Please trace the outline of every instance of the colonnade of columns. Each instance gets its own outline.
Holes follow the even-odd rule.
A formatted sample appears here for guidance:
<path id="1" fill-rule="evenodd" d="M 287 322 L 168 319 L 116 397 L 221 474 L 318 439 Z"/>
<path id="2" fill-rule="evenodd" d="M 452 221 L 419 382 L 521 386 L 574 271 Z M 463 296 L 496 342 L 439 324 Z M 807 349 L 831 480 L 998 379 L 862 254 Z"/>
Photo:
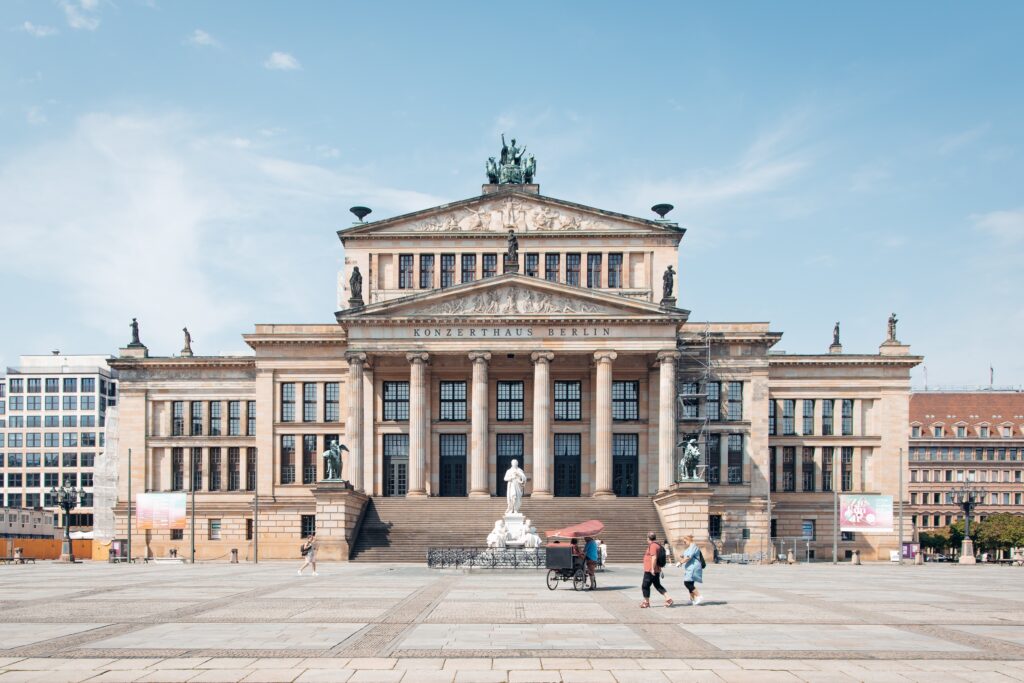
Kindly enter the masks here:
<path id="1" fill-rule="evenodd" d="M 530 354 L 534 368 L 532 496 L 550 498 L 553 494 L 551 383 L 550 366 L 556 356 L 552 351 L 540 351 Z M 426 496 L 427 467 L 426 456 L 429 434 L 426 407 L 428 403 L 426 372 L 430 354 L 423 352 L 405 354 L 410 365 L 408 497 Z M 491 352 L 473 351 L 468 356 L 472 363 L 471 441 L 469 465 L 470 497 L 490 496 L 488 473 L 488 434 L 489 412 L 488 372 Z M 594 353 L 596 368 L 595 404 L 595 496 L 613 496 L 612 407 L 613 365 L 617 355 L 616 351 L 602 350 Z M 675 399 L 675 369 L 678 352 L 662 351 L 656 356 L 659 364 L 658 439 L 658 489 L 667 490 L 674 480 L 674 457 L 676 430 Z M 350 368 L 347 440 L 351 447 L 349 478 L 359 490 L 363 488 L 363 418 L 364 392 L 363 371 L 367 356 L 360 352 L 346 353 Z"/>

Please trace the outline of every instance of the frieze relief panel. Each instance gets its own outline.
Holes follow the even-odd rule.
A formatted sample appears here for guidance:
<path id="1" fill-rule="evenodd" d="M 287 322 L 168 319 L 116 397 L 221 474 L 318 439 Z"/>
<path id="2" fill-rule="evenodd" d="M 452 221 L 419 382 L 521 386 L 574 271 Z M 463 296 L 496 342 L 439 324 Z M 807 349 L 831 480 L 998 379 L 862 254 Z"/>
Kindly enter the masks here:
<path id="1" fill-rule="evenodd" d="M 456 209 L 450 213 L 398 226 L 393 230 L 404 232 L 504 232 L 512 228 L 519 232 L 567 232 L 623 229 L 627 224 L 610 221 L 598 221 L 580 212 L 555 208 L 540 203 L 525 201 L 521 198 L 512 196 L 483 202 L 475 206 Z M 635 230 L 636 226 L 630 225 L 629 229 Z"/>
<path id="2" fill-rule="evenodd" d="M 396 312 L 400 315 L 524 315 L 547 314 L 620 314 L 622 311 L 590 302 L 557 294 L 541 292 L 526 288 L 514 286 L 495 288 L 468 296 L 459 297 L 414 309 L 408 312 Z"/>

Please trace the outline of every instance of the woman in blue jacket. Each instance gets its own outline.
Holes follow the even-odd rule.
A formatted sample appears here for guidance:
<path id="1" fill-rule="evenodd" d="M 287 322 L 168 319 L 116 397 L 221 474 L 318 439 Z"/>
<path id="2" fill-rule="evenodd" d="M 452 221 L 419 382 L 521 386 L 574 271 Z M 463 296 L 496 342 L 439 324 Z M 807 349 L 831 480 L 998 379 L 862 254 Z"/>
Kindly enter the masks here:
<path id="1" fill-rule="evenodd" d="M 684 566 L 684 584 L 690 595 L 692 605 L 699 605 L 703 599 L 694 584 L 702 582 L 702 574 L 703 568 L 701 560 L 702 556 L 700 549 L 695 543 L 693 535 L 686 535 L 682 539 L 687 546 L 681 556 L 682 560 L 675 566 Z"/>

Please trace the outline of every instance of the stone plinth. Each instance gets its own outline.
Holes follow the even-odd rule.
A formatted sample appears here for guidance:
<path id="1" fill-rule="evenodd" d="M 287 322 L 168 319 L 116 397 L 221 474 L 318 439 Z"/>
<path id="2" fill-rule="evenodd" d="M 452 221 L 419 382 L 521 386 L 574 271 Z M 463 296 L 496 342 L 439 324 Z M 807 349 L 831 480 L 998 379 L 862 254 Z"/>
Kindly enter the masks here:
<path id="1" fill-rule="evenodd" d="M 315 499 L 316 533 L 319 544 L 318 560 L 348 561 L 351 544 L 355 542 L 354 533 L 359 519 L 368 500 L 367 496 L 354 490 L 348 481 L 325 481 L 318 484 L 311 490 Z"/>
<path id="2" fill-rule="evenodd" d="M 677 303 L 677 299 L 674 297 L 665 297 L 661 299 L 660 304 L 662 308 L 667 308 L 672 309 L 676 308 Z"/>
<path id="3" fill-rule="evenodd" d="M 359 309 L 365 306 L 364 300 L 360 297 L 358 298 L 352 297 L 348 299 L 349 309 Z"/>
<path id="4" fill-rule="evenodd" d="M 961 553 L 959 559 L 959 564 L 976 564 L 976 559 L 974 555 L 974 549 L 973 540 L 969 539 L 962 540 Z"/>
<path id="5" fill-rule="evenodd" d="M 840 344 L 831 344 L 829 347 L 829 354 L 843 354 L 843 346 Z"/>
<path id="6" fill-rule="evenodd" d="M 520 269 L 518 258 L 511 258 L 506 254 L 504 257 L 504 268 L 503 272 L 508 273 L 518 273 Z"/>
<path id="7" fill-rule="evenodd" d="M 706 482 L 683 482 L 671 485 L 669 490 L 655 497 L 654 501 L 664 529 L 674 552 L 679 553 L 685 548 L 681 538 L 690 533 L 707 558 L 714 556 L 708 533 L 709 501 L 713 493 Z"/>
<path id="8" fill-rule="evenodd" d="M 145 345 L 139 344 L 130 344 L 127 346 L 119 349 L 119 356 L 123 358 L 148 358 L 148 349 Z"/>

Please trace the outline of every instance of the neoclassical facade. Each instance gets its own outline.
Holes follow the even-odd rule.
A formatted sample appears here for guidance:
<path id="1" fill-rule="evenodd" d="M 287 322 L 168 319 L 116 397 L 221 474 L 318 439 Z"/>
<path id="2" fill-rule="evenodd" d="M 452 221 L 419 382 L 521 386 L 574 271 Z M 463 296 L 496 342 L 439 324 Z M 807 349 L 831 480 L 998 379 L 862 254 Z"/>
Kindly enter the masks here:
<path id="1" fill-rule="evenodd" d="M 535 503 L 564 497 L 649 498 L 673 539 L 688 530 L 729 552 L 767 549 L 769 529 L 778 537 L 807 536 L 818 558 L 831 546 L 832 489 L 897 494 L 897 449 L 906 446 L 910 367 L 921 361 L 891 335 L 876 354 L 844 354 L 838 344 L 822 355 L 789 355 L 772 352 L 781 335 L 762 323 L 694 323 L 679 305 L 673 272 L 685 230 L 669 220 L 631 217 L 541 195 L 536 184 L 487 184 L 477 197 L 339 230 L 346 270 L 339 287 L 336 325 L 259 325 L 243 338 L 255 353 L 242 357 L 153 357 L 145 347 L 127 347 L 111 364 L 121 375 L 121 401 L 115 452 L 119 465 L 117 534 L 127 533 L 127 479 L 136 491 L 195 491 L 198 556 L 220 557 L 232 546 L 251 557 L 257 535 L 261 557 L 292 557 L 299 534 L 336 525 L 358 534 L 357 522 L 325 511 L 322 454 L 335 439 L 344 445 L 342 476 L 351 486 L 350 516 L 372 498 L 504 497 L 503 472 L 517 459 L 529 476 L 525 494 Z M 701 445 L 705 484 L 677 484 L 681 439 L 692 436 Z M 154 531 L 132 537 L 156 555 L 189 542 L 189 532 Z M 844 547 L 880 551 L 891 538 L 844 539 Z M 130 472 L 123 456 L 129 447 L 137 454 Z"/>

